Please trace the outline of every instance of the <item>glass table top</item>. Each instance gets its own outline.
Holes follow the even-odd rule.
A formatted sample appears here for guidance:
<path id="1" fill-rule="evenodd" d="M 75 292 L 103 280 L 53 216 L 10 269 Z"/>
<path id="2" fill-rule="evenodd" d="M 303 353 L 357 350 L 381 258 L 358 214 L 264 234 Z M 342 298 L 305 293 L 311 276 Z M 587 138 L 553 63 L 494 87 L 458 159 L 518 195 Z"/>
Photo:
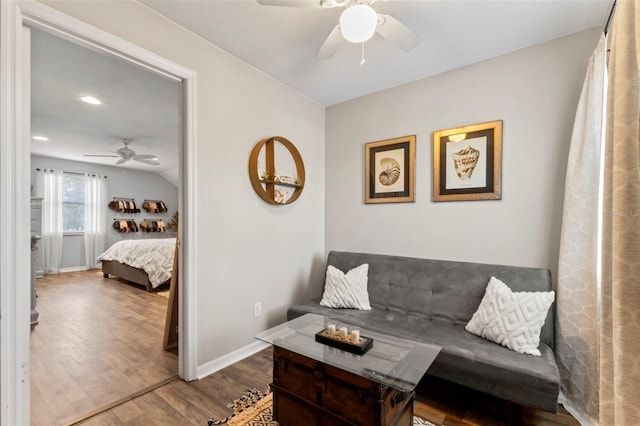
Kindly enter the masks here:
<path id="1" fill-rule="evenodd" d="M 441 346 L 408 340 L 372 331 L 317 314 L 307 314 L 257 334 L 256 338 L 260 340 L 369 379 L 375 382 L 403 391 L 412 391 L 431 365 L 440 351 Z M 334 324 L 339 328 L 345 326 L 350 330 L 357 329 L 363 337 L 373 338 L 373 347 L 363 355 L 356 355 L 315 341 L 315 334 L 325 329 L 328 324 Z"/>

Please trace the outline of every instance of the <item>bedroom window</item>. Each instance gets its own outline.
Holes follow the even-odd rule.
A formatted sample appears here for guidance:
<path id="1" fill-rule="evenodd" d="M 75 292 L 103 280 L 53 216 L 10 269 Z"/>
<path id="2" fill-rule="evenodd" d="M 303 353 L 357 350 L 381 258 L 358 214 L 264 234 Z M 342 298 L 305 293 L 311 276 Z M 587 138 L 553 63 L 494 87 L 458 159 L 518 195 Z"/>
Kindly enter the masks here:
<path id="1" fill-rule="evenodd" d="M 82 233 L 84 230 L 84 212 L 85 190 L 85 181 L 84 176 L 76 175 L 63 175 L 63 185 L 62 189 L 63 201 L 62 213 L 63 219 L 63 233 Z"/>

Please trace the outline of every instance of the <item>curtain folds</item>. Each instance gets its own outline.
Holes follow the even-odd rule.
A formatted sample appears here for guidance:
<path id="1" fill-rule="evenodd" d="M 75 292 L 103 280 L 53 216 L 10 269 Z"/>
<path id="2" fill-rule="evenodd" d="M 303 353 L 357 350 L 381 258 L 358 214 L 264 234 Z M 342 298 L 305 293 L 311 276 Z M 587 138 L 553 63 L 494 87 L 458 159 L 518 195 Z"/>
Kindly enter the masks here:
<path id="1" fill-rule="evenodd" d="M 607 101 L 607 123 L 604 173 L 602 245 L 602 304 L 600 330 L 600 425 L 640 425 L 640 298 L 640 63 L 640 24 L 640 3 L 633 0 L 617 0 L 617 8 L 610 35 L 609 86 Z"/>
<path id="2" fill-rule="evenodd" d="M 63 233 L 63 219 L 62 214 L 63 192 L 63 172 L 60 170 L 50 170 L 46 171 L 38 171 L 38 178 L 43 198 L 42 248 L 44 273 L 58 273 L 62 263 Z"/>
<path id="3" fill-rule="evenodd" d="M 597 272 L 599 213 L 600 209 L 599 194 L 602 144 L 606 91 L 606 41 L 603 34 L 590 60 L 577 110 L 571 142 L 567 169 L 558 274 L 556 329 L 556 354 L 562 381 L 560 401 L 571 414 L 583 424 L 595 424 L 598 414 L 598 346 L 598 295 Z"/>
<path id="4" fill-rule="evenodd" d="M 577 112 L 568 165 L 558 274 L 556 354 L 562 379 L 561 402 L 582 425 L 624 426 L 640 424 L 640 286 L 640 24 L 640 2 L 632 0 L 618 0 L 609 40 L 609 59 L 605 64 L 604 40 L 600 40 L 592 58 Z"/>
<path id="5" fill-rule="evenodd" d="M 106 234 L 105 218 L 107 202 L 106 189 L 106 177 L 99 175 L 93 175 L 85 174 L 84 225 L 85 263 L 88 269 L 98 268 L 98 263 L 96 259 L 104 250 Z"/>

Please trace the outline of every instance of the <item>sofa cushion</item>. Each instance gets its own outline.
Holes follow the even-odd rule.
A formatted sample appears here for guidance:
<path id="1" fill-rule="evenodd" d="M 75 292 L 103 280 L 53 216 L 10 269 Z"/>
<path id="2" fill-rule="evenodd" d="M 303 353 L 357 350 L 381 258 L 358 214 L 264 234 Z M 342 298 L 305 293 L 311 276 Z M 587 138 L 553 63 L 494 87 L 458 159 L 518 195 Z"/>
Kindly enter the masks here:
<path id="1" fill-rule="evenodd" d="M 320 305 L 325 307 L 334 308 L 353 308 L 363 310 L 371 310 L 367 288 L 367 277 L 369 265 L 364 264 L 350 270 L 346 273 L 328 264 L 326 272 L 326 277 L 323 296 Z"/>
<path id="2" fill-rule="evenodd" d="M 550 347 L 541 343 L 539 347 L 542 356 L 536 357 L 518 353 L 469 333 L 461 326 L 434 321 L 425 336 L 425 341 L 436 342 L 443 348 L 427 373 L 510 401 L 551 412 L 556 412 L 560 387 L 560 378 L 554 354 Z"/>
<path id="3" fill-rule="evenodd" d="M 495 277 L 491 277 L 484 296 L 477 310 L 465 328 L 469 332 L 509 348 L 517 352 L 537 356 L 542 355 L 538 349 L 540 332 L 547 316 L 547 312 L 554 300 L 554 292 L 514 292 L 504 283 Z"/>

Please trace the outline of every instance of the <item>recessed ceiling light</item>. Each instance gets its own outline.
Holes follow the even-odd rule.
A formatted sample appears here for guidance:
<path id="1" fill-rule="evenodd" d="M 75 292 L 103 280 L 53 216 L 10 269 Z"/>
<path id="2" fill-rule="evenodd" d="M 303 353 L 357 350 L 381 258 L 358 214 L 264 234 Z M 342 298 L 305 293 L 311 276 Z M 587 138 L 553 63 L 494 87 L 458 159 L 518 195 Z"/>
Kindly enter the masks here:
<path id="1" fill-rule="evenodd" d="M 32 137 L 34 140 L 43 141 L 47 141 L 50 140 L 46 137 L 42 136 L 34 136 Z"/>
<path id="2" fill-rule="evenodd" d="M 101 104 L 101 101 L 96 98 L 92 96 L 84 96 L 80 98 L 83 102 L 95 105 L 97 105 Z"/>

